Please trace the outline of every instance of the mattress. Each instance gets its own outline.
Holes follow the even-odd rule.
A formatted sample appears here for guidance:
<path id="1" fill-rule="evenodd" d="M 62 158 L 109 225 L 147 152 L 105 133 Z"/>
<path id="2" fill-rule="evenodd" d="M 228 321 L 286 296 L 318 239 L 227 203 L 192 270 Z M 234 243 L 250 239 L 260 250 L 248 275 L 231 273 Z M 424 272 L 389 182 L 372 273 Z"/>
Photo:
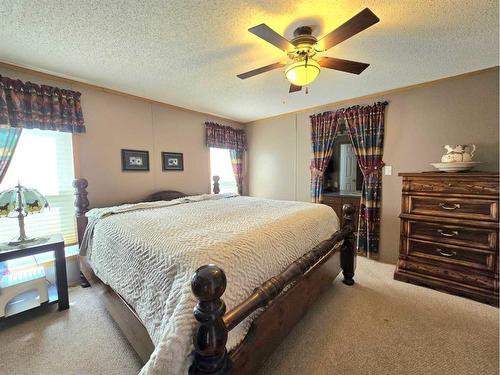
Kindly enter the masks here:
<path id="1" fill-rule="evenodd" d="M 301 202 L 281 201 L 224 194 L 192 196 L 169 201 L 152 202 L 97 209 L 87 212 L 89 220 L 82 247 L 96 275 L 116 291 L 134 308 L 150 335 L 156 348 L 140 374 L 186 374 L 192 361 L 193 337 L 197 325 L 192 313 L 196 302 L 190 288 L 191 277 L 198 267 L 212 262 L 224 270 L 227 278 L 227 287 L 223 298 L 229 311 L 249 296 L 255 287 L 284 270 L 290 264 L 339 229 L 339 220 L 331 208 L 324 205 Z M 227 349 L 234 349 L 245 337 L 255 314 L 241 323 L 229 333 Z"/>

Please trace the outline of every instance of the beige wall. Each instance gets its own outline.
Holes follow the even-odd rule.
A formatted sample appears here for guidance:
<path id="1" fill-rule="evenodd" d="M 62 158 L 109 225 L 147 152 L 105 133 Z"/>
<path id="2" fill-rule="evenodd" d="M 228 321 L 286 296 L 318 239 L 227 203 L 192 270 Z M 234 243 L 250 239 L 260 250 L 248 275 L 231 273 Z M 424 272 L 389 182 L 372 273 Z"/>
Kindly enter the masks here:
<path id="1" fill-rule="evenodd" d="M 309 201 L 309 165 L 311 156 L 310 143 L 309 115 L 315 113 L 356 104 L 364 104 L 386 99 L 390 103 L 387 109 L 384 161 L 393 167 L 393 176 L 383 176 L 383 192 L 380 260 L 394 263 L 397 258 L 398 246 L 401 179 L 397 176 L 397 172 L 423 171 L 433 169 L 428 164 L 439 160 L 443 144 L 474 143 L 478 146 L 477 161 L 483 162 L 482 170 L 497 171 L 499 153 L 498 90 L 498 70 L 445 80 L 424 86 L 365 99 L 355 99 L 340 106 L 333 104 L 254 122 L 246 126 L 249 138 L 248 169 L 249 193 L 254 196 L 290 200 Z M 13 78 L 54 85 L 82 92 L 82 104 L 88 133 L 75 136 L 75 159 L 79 165 L 77 175 L 89 179 L 89 196 L 92 206 L 102 206 L 139 199 L 157 190 L 172 189 L 193 193 L 209 192 L 209 153 L 204 143 L 204 121 L 215 121 L 238 127 L 243 125 L 209 115 L 114 94 L 74 83 L 57 81 L 41 75 L 14 70 L 0 66 L 0 74 Z M 150 172 L 122 172 L 120 154 L 122 148 L 150 150 Z M 161 151 L 184 152 L 185 172 L 161 172 Z"/>
<path id="2" fill-rule="evenodd" d="M 498 69 L 471 75 L 452 78 L 367 99 L 355 99 L 341 105 L 333 104 L 249 123 L 246 130 L 249 136 L 249 167 L 248 174 L 250 195 L 279 199 L 309 201 L 309 165 L 311 157 L 309 115 L 316 113 L 357 104 L 365 104 L 387 100 L 384 162 L 393 167 L 392 176 L 383 176 L 380 261 L 395 263 L 398 252 L 401 179 L 397 174 L 401 172 L 413 172 L 433 170 L 429 163 L 439 161 L 445 144 L 475 143 L 478 147 L 476 160 L 484 163 L 480 169 L 487 171 L 498 171 L 499 145 L 499 120 L 498 116 L 499 94 Z"/>
<path id="3" fill-rule="evenodd" d="M 82 92 L 82 105 L 87 133 L 75 136 L 75 160 L 77 164 L 77 175 L 86 178 L 89 182 L 89 198 L 92 206 L 104 206 L 139 199 L 159 190 L 178 190 L 188 193 L 202 193 L 210 191 L 209 151 L 205 144 L 204 121 L 213 121 L 242 128 L 241 124 L 201 113 L 106 92 L 100 89 L 74 83 L 57 81 L 34 73 L 16 71 L 0 66 L 0 74 L 12 78 L 36 83 L 47 84 Z M 150 160 L 150 172 L 121 172 L 121 149 L 149 150 Z M 180 152 L 184 153 L 184 172 L 163 172 L 161 166 L 161 151 Z"/>

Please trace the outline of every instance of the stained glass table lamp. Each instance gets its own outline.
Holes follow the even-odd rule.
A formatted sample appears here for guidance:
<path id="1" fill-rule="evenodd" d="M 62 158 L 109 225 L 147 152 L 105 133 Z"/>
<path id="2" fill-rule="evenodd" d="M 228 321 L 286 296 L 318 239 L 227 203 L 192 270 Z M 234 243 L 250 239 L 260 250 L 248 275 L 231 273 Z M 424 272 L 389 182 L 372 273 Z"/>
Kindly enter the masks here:
<path id="1" fill-rule="evenodd" d="M 49 207 L 47 199 L 35 189 L 23 187 L 19 184 L 14 188 L 0 192 L 0 217 L 17 218 L 19 222 L 19 237 L 10 242 L 9 245 L 17 245 L 29 242 L 35 241 L 36 238 L 26 236 L 24 218 L 28 215 L 42 212 Z"/>

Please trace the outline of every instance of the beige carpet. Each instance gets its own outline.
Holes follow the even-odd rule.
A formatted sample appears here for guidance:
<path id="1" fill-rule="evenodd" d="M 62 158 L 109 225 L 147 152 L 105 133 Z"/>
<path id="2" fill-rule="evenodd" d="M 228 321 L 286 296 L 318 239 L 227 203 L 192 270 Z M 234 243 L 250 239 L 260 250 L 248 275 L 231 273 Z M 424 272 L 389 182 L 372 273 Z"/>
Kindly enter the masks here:
<path id="1" fill-rule="evenodd" d="M 497 309 L 476 302 L 392 280 L 393 266 L 359 258 L 355 287 L 346 287 L 338 279 L 324 297 L 289 335 L 263 368 L 262 374 L 354 374 L 386 375 L 391 374 L 475 374 L 488 375 L 498 374 L 498 359 L 499 321 Z M 44 313 L 8 320 L 0 324 L 0 374 L 136 374 L 140 367 L 136 356 L 90 289 L 72 288 L 70 294 L 71 310 L 57 313 L 52 306 Z"/>

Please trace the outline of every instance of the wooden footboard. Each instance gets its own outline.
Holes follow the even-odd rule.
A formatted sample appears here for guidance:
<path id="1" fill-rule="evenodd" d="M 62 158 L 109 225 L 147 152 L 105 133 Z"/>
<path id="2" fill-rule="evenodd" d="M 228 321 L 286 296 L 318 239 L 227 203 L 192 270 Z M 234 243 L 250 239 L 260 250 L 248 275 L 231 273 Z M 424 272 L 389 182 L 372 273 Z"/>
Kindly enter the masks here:
<path id="1" fill-rule="evenodd" d="M 190 371 L 190 375 L 223 374 L 227 373 L 238 374 L 253 374 L 315 301 L 324 289 L 329 286 L 338 273 L 334 264 L 335 258 L 331 259 L 340 244 L 340 262 L 344 277 L 343 282 L 347 285 L 354 285 L 355 257 L 353 227 L 353 206 L 343 205 L 344 226 L 329 239 L 324 241 L 293 263 L 277 276 L 271 278 L 255 289 L 252 295 L 232 310 L 226 313 L 226 306 L 221 298 L 226 288 L 226 278 L 223 270 L 213 264 L 202 266 L 195 272 L 191 283 L 192 291 L 199 301 L 194 310 L 195 319 L 199 322 L 198 329 L 194 339 L 195 355 Z M 247 337 L 239 347 L 228 355 L 226 348 L 228 332 L 257 310 L 269 305 L 268 309 L 254 321 Z"/>
<path id="2" fill-rule="evenodd" d="M 328 289 L 342 269 L 344 278 L 343 282 L 347 285 L 354 285 L 355 258 L 353 216 L 354 208 L 344 204 L 343 211 L 344 224 L 342 228 L 289 266 L 281 273 L 265 282 L 254 291 L 252 295 L 228 313 L 222 299 L 226 286 L 226 278 L 222 269 L 212 264 L 200 267 L 193 276 L 191 284 L 192 290 L 198 301 L 194 311 L 195 318 L 199 323 L 194 339 L 195 350 L 193 363 L 189 371 L 191 375 L 225 374 L 229 373 L 241 375 L 254 374 L 264 361 L 319 297 L 323 291 Z M 133 309 L 115 292 L 108 286 L 103 284 L 88 265 L 85 257 L 81 257 L 82 280 L 88 279 L 93 287 L 98 287 L 108 310 L 143 362 L 147 361 L 154 348 L 146 329 Z M 86 189 L 89 183 L 84 179 L 74 180 L 77 225 L 80 244 L 87 225 L 86 213 L 90 205 Z M 260 308 L 265 308 L 253 322 L 245 339 L 236 349 L 228 353 L 226 347 L 228 332 Z M 218 177 L 214 176 L 213 193 L 219 193 Z"/>

